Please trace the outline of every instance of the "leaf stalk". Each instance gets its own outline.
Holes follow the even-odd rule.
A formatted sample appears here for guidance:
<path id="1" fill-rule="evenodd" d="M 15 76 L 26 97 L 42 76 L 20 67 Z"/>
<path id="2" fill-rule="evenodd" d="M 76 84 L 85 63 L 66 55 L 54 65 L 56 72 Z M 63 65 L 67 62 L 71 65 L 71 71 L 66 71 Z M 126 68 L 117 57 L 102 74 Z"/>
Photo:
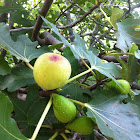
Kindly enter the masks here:
<path id="1" fill-rule="evenodd" d="M 90 72 L 94 69 L 94 66 L 85 71 L 69 79 L 65 84 L 67 84 L 80 77 Z"/>
<path id="2" fill-rule="evenodd" d="M 52 104 L 52 96 L 51 96 L 49 101 L 48 104 L 47 104 L 45 109 L 39 121 L 33 134 L 31 140 L 35 140 L 39 131 L 46 116 Z"/>

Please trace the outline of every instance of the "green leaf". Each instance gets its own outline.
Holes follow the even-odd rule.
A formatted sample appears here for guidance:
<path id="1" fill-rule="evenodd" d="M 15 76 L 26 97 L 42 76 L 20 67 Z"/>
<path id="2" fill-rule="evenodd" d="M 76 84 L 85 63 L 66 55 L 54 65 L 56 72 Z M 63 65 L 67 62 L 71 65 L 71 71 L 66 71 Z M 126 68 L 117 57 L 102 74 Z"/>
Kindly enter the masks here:
<path id="1" fill-rule="evenodd" d="M 119 76 L 117 77 L 121 76 L 121 73 L 120 72 L 114 63 L 110 62 L 112 63 L 102 63 L 102 60 L 96 56 L 98 53 L 98 51 L 94 51 L 91 49 L 88 50 L 86 49 L 84 40 L 80 38 L 80 36 L 75 33 L 75 40 L 73 49 L 77 54 L 78 56 L 79 54 L 80 58 L 88 59 L 90 63 L 91 67 L 95 67 L 93 68 L 98 71 L 104 75 L 105 75 L 110 78 L 114 80 L 115 80 L 113 76 Z"/>
<path id="2" fill-rule="evenodd" d="M 28 140 L 27 138 L 23 136 L 17 126 L 16 122 L 11 118 L 11 114 L 13 110 L 13 106 L 11 102 L 8 97 L 8 96 L 3 95 L 5 94 L 0 94 L 0 135 L 1 139 L 6 140 Z"/>
<path id="3" fill-rule="evenodd" d="M 75 37 L 75 42 L 73 44 L 75 45 L 71 45 L 58 31 L 58 30 L 55 25 L 51 23 L 46 19 L 43 16 L 42 18 L 46 24 L 48 24 L 51 28 L 52 26 L 52 29 L 60 38 L 64 44 L 69 46 L 71 49 L 75 57 L 75 58 L 79 59 L 80 56 L 80 58 L 84 58 L 88 59 L 92 67 L 93 66 L 94 66 L 94 70 L 95 69 L 101 73 L 114 80 L 116 79 L 112 76 L 121 76 L 120 72 L 117 67 L 116 67 L 114 63 L 108 63 L 104 64 L 102 63 L 100 58 L 98 58 L 95 54 L 99 53 L 97 52 L 99 51 L 95 51 L 93 54 L 93 51 L 89 50 L 87 50 L 85 46 L 85 41 L 83 39 L 82 40 L 78 34 L 74 33 Z"/>
<path id="4" fill-rule="evenodd" d="M 138 59 L 134 56 L 136 55 L 129 55 L 128 58 L 127 67 L 128 65 L 128 71 L 127 76 L 128 74 L 129 79 L 127 79 L 128 81 L 132 83 L 132 82 L 136 80 L 139 70 L 139 68 Z M 138 50 L 138 46 L 134 44 L 133 44 L 129 52 L 133 54 Z"/>
<path id="5" fill-rule="evenodd" d="M 89 106 L 87 114 L 89 118 L 90 117 L 95 120 L 100 130 L 105 136 L 113 138 L 115 140 L 139 140 L 140 138 L 140 114 L 139 108 L 138 106 L 131 103 L 124 104 L 122 101 L 123 99 L 127 97 L 127 95 L 123 95 L 115 93 L 115 91 L 99 89 L 95 91 L 92 97 L 93 97 L 93 100 L 88 103 L 90 105 Z"/>
<path id="6" fill-rule="evenodd" d="M 23 132 L 26 137 L 31 137 L 35 128 L 36 127 L 34 127 L 30 125 L 29 126 L 27 115 L 28 111 L 30 107 L 35 101 L 39 100 L 39 95 L 37 90 L 34 86 L 30 86 L 28 89 L 28 91 L 27 96 L 25 102 L 24 100 L 20 100 L 17 98 L 17 94 L 15 93 L 11 93 L 13 94 L 9 93 L 8 95 L 14 106 L 15 117 L 14 115 L 14 117 L 15 119 L 23 129 Z M 36 109 L 34 110 L 38 110 L 37 107 L 35 107 Z"/>
<path id="7" fill-rule="evenodd" d="M 130 82 L 131 83 L 136 80 L 137 76 L 139 72 L 139 67 L 138 60 L 133 54 L 137 51 L 138 47 L 137 45 L 133 44 L 131 48 L 130 47 L 130 51 L 129 52 L 133 55 L 129 55 L 128 58 L 127 62 L 126 62 L 123 60 L 117 59 L 120 63 L 122 65 L 122 69 L 121 71 L 122 75 L 122 79 L 124 79 Z"/>
<path id="8" fill-rule="evenodd" d="M 122 16 L 124 11 L 121 9 L 117 8 L 113 8 L 112 10 L 112 14 L 110 18 L 110 20 L 111 22 L 114 27 L 114 29 L 116 29 L 117 31 L 118 28 L 116 23 L 118 19 Z"/>
<path id="9" fill-rule="evenodd" d="M 6 74 L 10 73 L 11 70 L 8 64 L 0 54 L 0 75 L 8 75 Z"/>
<path id="10" fill-rule="evenodd" d="M 8 95 L 14 106 L 15 118 L 15 119 L 23 129 L 23 134 L 27 137 L 31 137 L 38 122 L 48 102 L 49 98 L 40 98 L 38 90 L 35 86 L 29 86 L 27 94 L 26 100 L 19 100 L 16 93 L 14 94 L 8 93 Z M 47 123 L 46 119 L 50 119 L 48 120 L 54 123 L 56 122 L 56 120 L 53 114 L 53 110 L 51 107 L 51 109 L 47 115 L 45 120 L 43 124 L 47 124 Z M 43 135 L 47 137 L 48 134 L 47 131 L 51 134 L 52 133 L 48 130 L 42 131 L 42 127 L 38 136 L 42 136 L 39 134 L 43 134 L 45 131 L 46 133 Z M 53 133 L 52 134 L 53 136 Z M 38 137 L 37 138 L 38 140 Z"/>
<path id="11" fill-rule="evenodd" d="M 127 50 L 131 48 L 132 44 L 131 46 L 131 42 L 134 42 L 136 44 L 140 44 L 140 31 L 135 31 L 135 27 L 137 27 L 140 23 L 140 19 L 133 19 L 130 18 L 126 19 L 123 21 L 119 23 L 117 23 L 118 27 L 117 38 L 118 38 L 117 43 L 117 47 L 121 49 L 122 51 L 127 52 Z"/>
<path id="12" fill-rule="evenodd" d="M 9 52 L 9 53 L 22 60 L 26 62 L 30 62 L 32 59 L 36 58 L 40 55 L 46 52 L 47 49 L 41 48 L 42 49 L 37 49 L 36 47 L 38 44 L 36 40 L 36 42 L 32 42 L 31 40 L 24 35 L 21 35 L 18 37 L 16 42 L 14 42 L 11 38 L 10 34 L 8 30 L 8 26 L 3 23 L 0 23 L 0 46 L 5 49 L 7 50 L 7 47 Z"/>
<path id="13" fill-rule="evenodd" d="M 71 77 L 72 77 L 80 73 L 81 72 L 80 65 L 78 61 L 74 56 L 70 48 L 68 47 L 67 46 L 64 50 L 63 55 L 65 57 L 68 59 L 71 65 L 72 70 Z"/>
<path id="14" fill-rule="evenodd" d="M 29 109 L 27 114 L 28 122 L 29 125 L 36 125 L 38 122 L 47 104 L 47 101 L 49 100 L 43 99 L 42 100 L 38 100 L 33 102 Z M 35 109 L 36 106 L 38 109 Z"/>
<path id="15" fill-rule="evenodd" d="M 11 92 L 17 90 L 18 88 L 26 86 L 28 84 L 35 84 L 34 77 L 33 79 L 33 74 L 32 70 L 26 67 L 20 66 L 22 67 L 14 67 L 11 72 L 11 74 L 6 76 L 2 81 L 4 82 L 0 83 L 0 88 L 3 90 L 7 88 L 9 92 Z"/>
<path id="16" fill-rule="evenodd" d="M 63 90 L 59 92 L 61 94 L 65 96 L 68 95 L 70 95 L 70 98 L 76 100 L 83 102 L 89 102 L 90 98 L 90 96 L 91 92 L 87 89 L 84 89 L 80 88 L 80 86 L 76 84 L 69 84 L 65 86 L 61 89 Z"/>

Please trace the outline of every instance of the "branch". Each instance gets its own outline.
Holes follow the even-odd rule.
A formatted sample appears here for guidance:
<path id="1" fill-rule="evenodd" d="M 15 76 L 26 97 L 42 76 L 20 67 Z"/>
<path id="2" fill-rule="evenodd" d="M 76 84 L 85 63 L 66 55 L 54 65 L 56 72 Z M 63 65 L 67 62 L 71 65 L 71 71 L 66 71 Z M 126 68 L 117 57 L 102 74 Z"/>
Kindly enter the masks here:
<path id="1" fill-rule="evenodd" d="M 71 24 L 71 16 L 69 11 L 67 11 L 66 16 L 68 24 Z M 71 28 L 67 29 L 69 30 L 69 35 L 72 36 L 73 36 L 73 29 Z M 73 37 L 69 39 L 71 40 L 69 41 L 74 42 L 75 37 Z"/>
<path id="2" fill-rule="evenodd" d="M 132 84 L 131 88 L 134 89 L 140 90 L 140 84 Z"/>
<path id="3" fill-rule="evenodd" d="M 63 14 L 67 11 L 72 8 L 75 3 L 72 2 L 72 4 L 59 15 L 56 19 L 54 23 L 55 24 Z"/>
<path id="4" fill-rule="evenodd" d="M 31 11 L 37 7 L 42 1 L 43 0 L 40 0 L 34 7 L 29 10 Z"/>
<path id="5" fill-rule="evenodd" d="M 42 45 L 54 45 L 62 43 L 62 42 L 58 40 L 48 32 L 47 31 L 43 33 L 40 35 L 44 38 L 42 39 L 38 38 L 39 44 Z"/>
<path id="6" fill-rule="evenodd" d="M 109 62 L 111 62 L 118 63 L 117 59 L 112 55 L 107 55 L 103 57 L 102 58 L 102 59 L 107 60 Z M 127 62 L 128 56 L 120 56 L 120 58 L 126 62 Z"/>
<path id="7" fill-rule="evenodd" d="M 33 30 L 33 32 L 32 36 L 35 41 L 37 40 L 37 37 L 43 23 L 43 21 L 40 15 L 37 19 L 35 26 Z M 40 11 L 40 14 L 44 17 L 45 17 L 47 13 L 50 8 L 51 4 L 52 4 L 53 0 L 45 0 L 45 1 Z"/>
<path id="8" fill-rule="evenodd" d="M 39 43 L 41 46 L 44 45 L 52 45 L 61 44 L 62 42 L 58 40 L 48 32 L 47 31 L 41 34 L 43 38 L 44 39 L 40 39 L 39 36 L 37 39 Z M 64 47 L 65 48 L 64 44 L 60 49 L 57 49 L 58 51 L 63 52 Z"/>
<path id="9" fill-rule="evenodd" d="M 138 3 L 138 4 L 132 7 L 133 8 L 129 7 L 129 9 L 122 15 L 123 16 L 116 21 L 118 22 L 124 18 L 129 12 L 134 10 L 135 8 L 139 8 L 140 7 L 140 3 Z"/>
<path id="10" fill-rule="evenodd" d="M 107 31 L 100 35 L 98 38 L 95 42 L 93 42 L 91 46 L 94 46 L 98 41 L 99 43 L 99 40 L 107 35 L 113 27 L 111 27 L 113 26 L 109 27 Z"/>
<path id="11" fill-rule="evenodd" d="M 87 18 L 85 17 L 92 13 L 92 11 L 99 7 L 101 3 L 99 2 L 98 4 L 93 7 L 87 12 L 78 20 L 71 24 L 66 26 L 57 26 L 57 28 L 61 29 L 72 28 L 73 27 L 80 22 L 85 18 Z"/>
<path id="12" fill-rule="evenodd" d="M 99 86 L 108 81 L 109 78 L 105 78 L 107 79 L 103 79 L 103 80 L 98 82 L 94 84 L 89 87 L 90 91 L 94 90 L 95 89 Z"/>
<path id="13" fill-rule="evenodd" d="M 34 25 L 33 27 L 23 27 L 15 29 L 10 29 L 9 32 L 17 32 L 25 30 L 33 30 L 34 29 Z M 51 28 L 47 26 L 42 26 L 41 29 L 49 29 L 49 32 Z"/>

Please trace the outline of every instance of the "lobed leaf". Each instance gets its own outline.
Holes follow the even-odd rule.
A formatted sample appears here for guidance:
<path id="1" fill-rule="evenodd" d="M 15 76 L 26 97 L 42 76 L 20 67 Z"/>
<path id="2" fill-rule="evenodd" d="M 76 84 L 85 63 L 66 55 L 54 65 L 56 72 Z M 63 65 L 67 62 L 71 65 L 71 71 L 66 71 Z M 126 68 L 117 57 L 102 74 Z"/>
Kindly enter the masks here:
<path id="1" fill-rule="evenodd" d="M 128 140 L 139 140 L 140 138 L 140 117 L 139 106 L 136 105 L 129 102 L 126 104 L 125 104 L 121 101 L 128 96 L 126 95 L 121 95 L 114 92 L 116 91 L 104 90 L 96 90 L 95 94 L 93 94 L 93 100 L 88 103 L 90 107 L 88 109 L 87 115 L 92 118 L 96 120 L 96 122 L 100 130 L 104 135 L 112 138 L 115 140 L 121 140 L 119 139 Z"/>
<path id="2" fill-rule="evenodd" d="M 117 23 L 118 28 L 117 37 L 118 38 L 117 43 L 117 47 L 121 49 L 123 52 L 127 52 L 127 50 L 131 48 L 132 44 L 130 43 L 133 42 L 137 44 L 140 44 L 140 40 L 139 35 L 140 37 L 140 31 L 136 31 L 135 28 L 136 27 L 140 24 L 140 19 L 135 19 L 130 18 L 126 19 L 123 21 L 119 23 Z"/>
<path id="3" fill-rule="evenodd" d="M 28 140 L 25 136 L 24 137 L 18 128 L 16 122 L 15 123 L 14 119 L 11 118 L 11 114 L 13 110 L 13 106 L 11 102 L 8 97 L 1 93 L 0 96 L 0 135 L 1 139 L 6 140 Z"/>
<path id="4" fill-rule="evenodd" d="M 2 81 L 0 83 L 0 89 L 3 90 L 7 88 L 9 92 L 11 92 L 17 90 L 18 88 L 26 86 L 28 84 L 35 84 L 34 77 L 33 79 L 33 74 L 32 70 L 26 67 L 22 67 L 24 66 L 20 67 L 14 67 L 11 72 L 11 74 L 4 77 L 0 77 Z"/>
<path id="5" fill-rule="evenodd" d="M 4 75 L 3 76 L 8 74 L 8 72 L 9 74 L 11 70 L 8 64 L 2 56 L 0 54 L 0 75 Z"/>
<path id="6" fill-rule="evenodd" d="M 59 36 L 61 40 L 65 45 L 69 46 L 73 53 L 75 57 L 75 58 L 80 59 L 78 58 L 83 58 L 88 59 L 90 63 L 94 68 L 95 69 L 101 73 L 114 80 L 116 79 L 112 76 L 121 76 L 121 73 L 120 72 L 114 63 L 102 63 L 101 59 L 96 56 L 98 53 L 98 52 L 96 49 L 93 53 L 92 49 L 87 50 L 85 46 L 85 44 L 84 40 L 80 38 L 80 36 L 75 33 L 74 32 L 75 38 L 75 40 L 72 46 L 59 32 L 58 31 L 58 30 L 55 25 L 51 23 L 46 19 L 43 16 L 42 18 L 46 24 L 47 24 L 52 28 L 53 32 Z"/>
<path id="7" fill-rule="evenodd" d="M 0 46 L 5 49 L 7 50 L 8 48 L 9 53 L 14 56 L 26 62 L 30 62 L 32 59 L 36 58 L 40 55 L 46 52 L 48 50 L 44 48 L 38 49 L 36 48 L 38 44 L 36 40 L 36 42 L 32 42 L 29 38 L 24 35 L 20 35 L 17 39 L 17 41 L 15 42 L 12 40 L 9 32 L 8 27 L 6 24 L 2 23 L 0 23 Z"/>

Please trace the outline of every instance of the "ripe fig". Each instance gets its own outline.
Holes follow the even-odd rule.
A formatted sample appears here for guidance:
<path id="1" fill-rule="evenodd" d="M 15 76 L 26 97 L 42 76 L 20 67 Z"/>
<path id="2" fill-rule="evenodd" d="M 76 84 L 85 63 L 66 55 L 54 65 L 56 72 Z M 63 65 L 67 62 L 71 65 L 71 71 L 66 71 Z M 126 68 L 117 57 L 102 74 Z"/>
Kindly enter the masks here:
<path id="1" fill-rule="evenodd" d="M 66 128 L 72 130 L 72 131 L 80 133 L 84 135 L 88 135 L 92 133 L 94 128 L 93 122 L 92 121 L 89 117 L 85 116 L 81 116 L 83 117 L 80 117 L 74 120 L 67 125 Z"/>
<path id="2" fill-rule="evenodd" d="M 53 107 L 54 113 L 56 117 L 59 121 L 63 123 L 67 123 L 71 121 L 75 118 L 77 114 L 77 110 L 76 107 L 73 102 L 72 102 L 68 99 L 65 97 L 61 95 L 55 94 L 52 95 L 53 99 Z"/>
<path id="3" fill-rule="evenodd" d="M 107 83 L 106 82 L 106 86 L 110 89 L 114 89 L 118 91 L 120 93 L 124 94 L 128 94 L 130 90 L 130 85 L 128 81 L 121 79 L 117 80 L 118 81 L 118 85 L 117 82 L 116 84 L 114 80 L 113 82 L 113 80 Z"/>
<path id="4" fill-rule="evenodd" d="M 42 88 L 48 90 L 52 90 L 64 86 L 66 82 L 69 78 L 71 74 L 71 66 L 68 60 L 64 57 L 58 54 L 52 53 L 46 53 L 40 56 L 39 56 L 34 65 L 34 68 L 33 72 L 34 78 L 37 84 Z"/>

